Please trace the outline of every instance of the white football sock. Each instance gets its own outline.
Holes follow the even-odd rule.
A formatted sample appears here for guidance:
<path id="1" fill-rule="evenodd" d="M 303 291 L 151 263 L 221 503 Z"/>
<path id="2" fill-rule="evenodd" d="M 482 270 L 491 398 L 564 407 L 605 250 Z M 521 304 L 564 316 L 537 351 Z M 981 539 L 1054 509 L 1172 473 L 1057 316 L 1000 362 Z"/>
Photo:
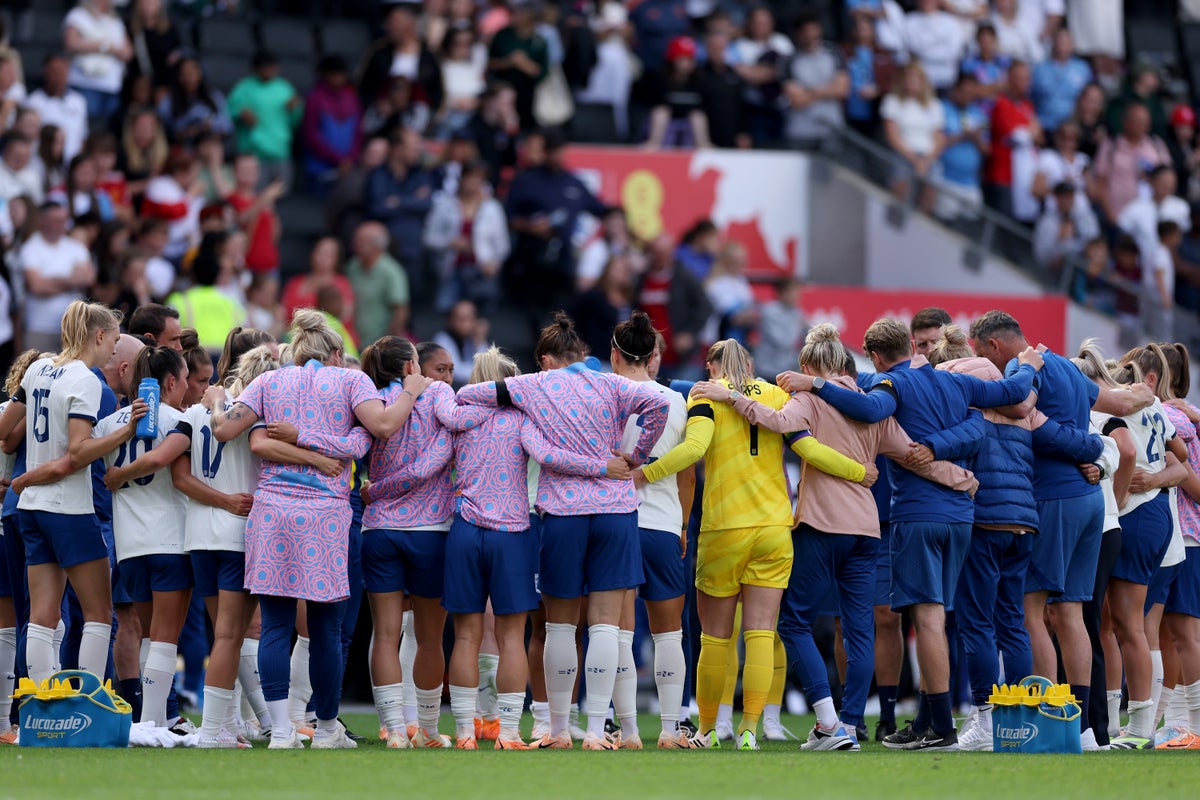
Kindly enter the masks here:
<path id="1" fill-rule="evenodd" d="M 403 692 L 400 684 L 392 684 L 373 688 L 376 707 L 383 726 L 389 730 L 405 730 Z"/>
<path id="2" fill-rule="evenodd" d="M 658 695 L 663 732 L 677 732 L 680 719 L 683 692 L 686 678 L 686 663 L 682 646 L 682 631 L 678 630 L 653 635 L 655 680 Z"/>
<path id="3" fill-rule="evenodd" d="M 1120 715 L 1120 705 L 1122 697 L 1122 690 L 1106 690 L 1106 697 L 1108 712 L 1108 733 L 1111 738 L 1116 738 L 1120 733 L 1121 720 Z"/>
<path id="4" fill-rule="evenodd" d="M 1151 714 L 1150 727 L 1151 731 L 1155 730 L 1161 715 L 1159 711 L 1158 701 L 1163 688 L 1164 678 L 1164 670 L 1161 650 L 1150 650 L 1152 666 L 1152 678 L 1150 699 L 1153 705 Z"/>
<path id="5" fill-rule="evenodd" d="M 244 699 L 248 703 L 253 715 L 258 720 L 261 730 L 270 729 L 271 719 L 263 693 L 258 665 L 259 639 L 245 639 L 240 650 L 238 676 Z"/>
<path id="6" fill-rule="evenodd" d="M 169 642 L 161 642 L 153 641 L 150 647 L 145 668 L 143 672 L 143 706 L 142 721 L 153 720 L 158 727 L 166 727 L 166 708 L 169 694 L 174 681 L 177 663 L 177 645 Z"/>
<path id="7" fill-rule="evenodd" d="M 572 706 L 575 680 L 578 669 L 578 656 L 575 643 L 576 625 L 564 623 L 547 623 L 547 629 L 543 660 L 550 716 L 550 732 L 554 737 L 568 731 L 569 715 Z"/>
<path id="8" fill-rule="evenodd" d="M 271 728 L 272 739 L 286 740 L 290 738 L 294 727 L 289 715 L 288 700 L 281 700 L 267 701 L 269 713 L 272 721 Z"/>
<path id="9" fill-rule="evenodd" d="M 587 732 L 603 739 L 607 711 L 612 699 L 619 658 L 619 629 L 616 625 L 597 624 L 589 626 L 588 633 L 589 642 L 585 658 L 585 667 L 587 678 Z"/>
<path id="10" fill-rule="evenodd" d="M 455 720 L 456 732 L 456 739 L 461 740 L 474 738 L 474 723 L 476 699 L 479 692 L 478 687 L 464 687 L 451 684 L 449 688 L 452 714 Z"/>
<path id="11" fill-rule="evenodd" d="M 107 667 L 112 630 L 111 624 L 98 622 L 85 622 L 82 627 L 82 632 L 78 657 L 79 669 L 93 673 L 103 681 Z M 174 669 L 174 661 L 171 668 Z"/>
<path id="12" fill-rule="evenodd" d="M 542 725 L 549 726 L 550 722 L 549 702 L 545 701 L 531 701 L 531 712 L 535 725 Z"/>
<path id="13" fill-rule="evenodd" d="M 54 654 L 54 629 L 30 623 L 27 631 L 26 658 L 29 677 L 39 686 L 55 672 L 54 666 L 57 660 Z"/>
<path id="14" fill-rule="evenodd" d="M 17 628 L 0 628 L 0 730 L 7 730 L 12 701 L 11 696 L 15 679 L 16 643 Z"/>
<path id="15" fill-rule="evenodd" d="M 330 739 L 336 737 L 339 732 L 339 722 L 336 717 L 330 720 L 317 720 L 316 727 L 315 738 L 326 739 Z"/>
<path id="16" fill-rule="evenodd" d="M 764 725 L 768 724 L 781 726 L 781 714 L 782 706 L 779 704 L 765 704 L 762 716 Z"/>
<path id="17" fill-rule="evenodd" d="M 202 737 L 215 738 L 220 734 L 221 729 L 227 722 L 231 714 L 233 703 L 233 690 L 205 685 L 204 690 L 204 701 L 202 723 L 200 732 Z"/>
<path id="18" fill-rule="evenodd" d="M 482 653 L 478 655 L 479 684 L 477 694 L 476 707 L 479 716 L 486 719 L 495 719 L 499 716 L 498 701 L 498 692 L 496 679 L 499 663 L 499 656 L 495 654 Z"/>
<path id="19" fill-rule="evenodd" d="M 1175 687 L 1167 687 L 1164 685 L 1161 690 L 1158 697 L 1152 724 L 1153 728 L 1157 729 L 1160 722 L 1169 716 L 1170 709 L 1174 702 L 1176 692 Z"/>
<path id="20" fill-rule="evenodd" d="M 291 655 L 290 664 L 290 672 L 289 691 L 287 700 L 289 717 L 294 723 L 308 723 L 307 707 L 312 695 L 311 681 L 309 667 L 310 641 L 309 637 L 298 637 Z"/>
<path id="21" fill-rule="evenodd" d="M 718 709 L 718 713 L 716 723 L 717 727 L 723 727 L 727 726 L 732 727 L 733 709 L 732 705 L 721 704 Z"/>
<path id="22" fill-rule="evenodd" d="M 1135 701 L 1131 699 L 1128 705 L 1129 721 L 1127 731 L 1129 736 L 1146 739 L 1154 737 L 1153 718 L 1155 706 L 1152 700 Z"/>
<path id="23" fill-rule="evenodd" d="M 507 740 L 515 740 L 520 738 L 519 728 L 524 702 L 525 692 L 519 692 L 499 693 L 498 698 L 498 705 L 501 723 L 500 738 Z"/>
<path id="24" fill-rule="evenodd" d="M 612 704 L 624 737 L 631 738 L 639 735 L 637 719 L 637 672 L 633 652 L 634 631 L 620 630 L 618 634 L 618 657 L 617 672 L 613 687 Z"/>
<path id="25" fill-rule="evenodd" d="M 441 709 L 442 688 L 440 685 L 431 689 L 416 688 L 417 700 L 418 724 L 427 734 L 434 735 L 438 732 L 438 725 Z"/>
<path id="26" fill-rule="evenodd" d="M 146 663 L 150 650 L 151 640 L 147 637 L 141 638 L 139 653 L 139 667 L 141 672 L 144 672 Z"/>
<path id="27" fill-rule="evenodd" d="M 1188 718 L 1188 728 L 1191 733 L 1196 735 L 1200 735 L 1200 680 L 1194 683 L 1184 687 L 1185 700 Z"/>
<path id="28" fill-rule="evenodd" d="M 1166 724 L 1182 730 L 1189 730 L 1188 712 L 1186 694 L 1186 685 L 1179 684 L 1174 688 L 1170 705 L 1166 709 Z"/>
<path id="29" fill-rule="evenodd" d="M 816 715 L 818 726 L 824 730 L 831 730 L 837 727 L 839 720 L 832 698 L 827 697 L 814 704 L 813 709 Z"/>
<path id="30" fill-rule="evenodd" d="M 65 637 L 66 629 L 65 620 L 60 618 L 54 630 L 53 641 L 54 665 L 55 672 L 61 670 L 61 650 L 62 642 Z"/>
<path id="31" fill-rule="evenodd" d="M 412 610 L 404 612 L 402 619 L 402 635 L 399 647 L 399 658 L 402 674 L 402 683 L 404 694 L 404 703 L 406 723 L 410 725 L 418 724 L 418 691 L 415 683 L 412 678 L 418 646 L 415 634 L 415 624 Z"/>

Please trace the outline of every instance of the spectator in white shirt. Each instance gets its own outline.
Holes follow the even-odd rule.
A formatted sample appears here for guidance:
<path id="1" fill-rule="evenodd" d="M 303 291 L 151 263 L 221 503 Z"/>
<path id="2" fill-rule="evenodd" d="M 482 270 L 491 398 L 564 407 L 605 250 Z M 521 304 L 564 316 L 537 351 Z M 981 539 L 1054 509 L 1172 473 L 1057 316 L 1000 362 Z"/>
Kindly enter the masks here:
<path id="1" fill-rule="evenodd" d="M 0 197 L 7 201 L 19 196 L 26 195 L 39 204 L 43 200 L 42 182 L 32 160 L 33 144 L 26 136 L 16 132 L 10 132 L 0 140 Z"/>
<path id="2" fill-rule="evenodd" d="M 1042 60 L 1044 54 L 1039 35 L 1029 29 L 1019 13 L 1017 0 L 996 0 L 991 22 L 997 33 L 1000 52 L 1015 60 L 1024 61 L 1032 65 Z"/>
<path id="3" fill-rule="evenodd" d="M 908 53 L 912 58 L 920 61 L 933 86 L 939 90 L 947 89 L 954 84 L 965 45 L 962 28 L 957 18 L 940 10 L 938 0 L 918 0 L 916 8 L 905 16 L 904 37 Z"/>
<path id="4" fill-rule="evenodd" d="M 1176 174 L 1170 165 L 1159 165 L 1150 172 L 1148 177 L 1151 189 L 1151 197 L 1139 197 L 1128 204 L 1120 213 L 1117 220 L 1118 227 L 1135 238 L 1145 261 L 1155 253 L 1159 244 L 1158 227 L 1160 222 L 1170 221 L 1176 223 L 1182 231 L 1189 231 L 1191 224 L 1191 213 L 1188 203 L 1175 195 L 1177 184 Z"/>
<path id="5" fill-rule="evenodd" d="M 70 85 L 84 96 L 90 118 L 106 123 L 118 111 L 126 64 L 134 55 L 124 24 L 113 10 L 113 0 L 81 0 L 80 4 L 68 13 L 63 24 L 65 51 L 72 56 L 70 72 Z"/>
<path id="6" fill-rule="evenodd" d="M 25 346 L 43 351 L 56 352 L 60 349 L 62 315 L 71 302 L 83 299 L 85 293 L 95 282 L 96 270 L 86 247 L 78 241 L 66 235 L 68 220 L 67 210 L 59 203 L 46 203 L 41 206 L 38 219 L 38 231 L 21 248 L 18 259 L 26 290 L 25 318 L 26 333 Z"/>
<path id="7" fill-rule="evenodd" d="M 1035 257 L 1041 266 L 1056 273 L 1061 272 L 1071 259 L 1082 254 L 1087 244 L 1099 235 L 1099 224 L 1093 211 L 1087 203 L 1081 205 L 1076 202 L 1077 193 L 1074 184 L 1064 181 L 1055 185 L 1052 195 L 1035 228 L 1034 237 L 1034 249 Z"/>
<path id="8" fill-rule="evenodd" d="M 1094 181 L 1090 171 L 1091 163 L 1089 157 L 1078 150 L 1083 135 L 1077 122 L 1069 119 L 1056 129 L 1053 136 L 1054 146 L 1043 150 L 1039 153 L 1032 189 L 1033 195 L 1044 202 L 1046 209 L 1052 205 L 1051 192 L 1059 183 L 1067 182 L 1075 188 L 1075 203 L 1083 205 L 1089 204 L 1092 197 L 1096 196 Z"/>
<path id="9" fill-rule="evenodd" d="M 1156 230 L 1158 241 L 1143 271 L 1143 288 L 1144 300 L 1140 307 L 1144 333 L 1153 341 L 1172 341 L 1175 337 L 1173 319 L 1175 288 L 1175 260 L 1183 238 L 1182 230 L 1178 224 L 1170 219 L 1158 223 Z"/>
<path id="10" fill-rule="evenodd" d="M 893 177 L 892 186 L 898 197 L 907 198 L 912 177 L 926 179 L 937 162 L 945 145 L 945 111 L 920 64 L 913 61 L 905 67 L 896 81 L 892 92 L 885 97 L 881 106 L 886 142 L 902 160 Z M 928 187 L 921 199 L 923 208 L 930 208 L 934 197 Z"/>
<path id="11" fill-rule="evenodd" d="M 86 101 L 82 94 L 68 87 L 69 63 L 64 56 L 52 54 L 44 61 L 42 87 L 29 95 L 25 104 L 38 112 L 42 125 L 56 125 L 64 131 L 64 157 L 68 161 L 80 152 L 88 131 L 88 109 Z"/>

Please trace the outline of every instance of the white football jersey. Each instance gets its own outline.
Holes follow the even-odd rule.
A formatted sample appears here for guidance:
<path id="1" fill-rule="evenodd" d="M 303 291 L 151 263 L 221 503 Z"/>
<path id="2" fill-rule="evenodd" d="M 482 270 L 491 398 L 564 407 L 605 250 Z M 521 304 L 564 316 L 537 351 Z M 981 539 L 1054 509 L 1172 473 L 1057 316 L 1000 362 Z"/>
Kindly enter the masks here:
<path id="1" fill-rule="evenodd" d="M 229 442 L 218 442 L 212 432 L 210 411 L 198 403 L 185 411 L 175 428 L 175 432 L 189 437 L 191 469 L 193 476 L 212 488 L 226 494 L 253 493 L 257 487 L 261 462 L 249 449 L 249 430 Z M 222 550 L 244 552 L 244 536 L 247 518 L 234 515 L 221 508 L 206 505 L 189 499 L 187 503 L 185 546 L 187 550 Z"/>
<path id="2" fill-rule="evenodd" d="M 72 418 L 85 419 L 95 425 L 100 406 L 101 388 L 99 379 L 79 360 L 56 367 L 51 359 L 42 359 L 30 366 L 21 383 L 26 402 L 26 431 L 27 465 L 29 470 L 64 456 L 69 448 L 68 421 Z M 77 515 L 95 514 L 90 468 L 86 467 L 55 483 L 28 487 L 20 494 L 18 509 Z"/>
<path id="3" fill-rule="evenodd" d="M 118 561 L 146 555 L 185 554 L 184 539 L 187 498 L 174 487 L 169 466 L 130 482 L 113 493 L 113 516 L 115 547 Z M 159 409 L 158 434 L 152 441 L 134 437 L 105 456 L 106 467 L 124 466 L 160 444 L 175 427 L 182 413 L 163 403 Z M 96 436 L 103 436 L 129 423 L 130 411 L 126 407 L 100 421 L 96 427 Z"/>
<path id="4" fill-rule="evenodd" d="M 1163 409 L 1160 401 L 1156 398 L 1151 406 L 1123 418 L 1134 441 L 1136 456 L 1136 469 L 1155 475 L 1166 467 L 1167 442 L 1175 437 L 1176 430 Z M 1127 503 L 1120 513 L 1124 516 L 1157 496 L 1161 490 L 1155 489 L 1147 492 L 1131 493 Z"/>
<path id="5" fill-rule="evenodd" d="M 675 474 L 648 485 L 638 490 L 638 524 L 640 528 L 664 531 L 682 535 L 684 523 Z M 687 422 L 687 403 L 681 394 L 652 380 L 644 385 L 664 396 L 669 402 L 668 417 L 663 432 L 651 451 L 651 459 L 660 458 L 684 440 Z M 630 453 L 635 448 L 642 431 L 637 415 L 628 420 L 620 445 L 621 452 Z"/>

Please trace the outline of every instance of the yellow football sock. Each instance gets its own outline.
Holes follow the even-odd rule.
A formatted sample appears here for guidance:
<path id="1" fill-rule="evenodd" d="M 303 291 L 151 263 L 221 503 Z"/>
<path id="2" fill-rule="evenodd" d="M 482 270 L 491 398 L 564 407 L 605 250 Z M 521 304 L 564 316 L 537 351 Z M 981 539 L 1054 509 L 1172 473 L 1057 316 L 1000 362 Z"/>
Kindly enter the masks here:
<path id="1" fill-rule="evenodd" d="M 722 705 L 733 707 L 740 665 L 738 649 L 736 644 L 741 632 L 741 620 L 742 606 L 739 602 L 736 609 L 731 641 L 732 645 L 728 650 L 727 659 L 725 667 L 725 679 L 721 700 Z"/>
<path id="2" fill-rule="evenodd" d="M 699 711 L 700 733 L 706 733 L 714 729 L 725 680 L 727 652 L 732 649 L 733 638 L 719 638 L 701 633 L 701 648 L 696 670 L 696 700 Z"/>
<path id="3" fill-rule="evenodd" d="M 775 632 L 768 630 L 748 630 L 743 633 L 745 648 L 745 662 L 743 670 L 743 714 L 739 732 L 748 731 L 757 732 L 758 724 L 771 687 L 774 673 L 774 650 Z"/>
<path id="4" fill-rule="evenodd" d="M 766 701 L 767 705 L 781 705 L 786 687 L 787 673 L 787 655 L 781 639 L 776 631 L 774 635 L 773 668 L 773 676 L 770 689 Z"/>

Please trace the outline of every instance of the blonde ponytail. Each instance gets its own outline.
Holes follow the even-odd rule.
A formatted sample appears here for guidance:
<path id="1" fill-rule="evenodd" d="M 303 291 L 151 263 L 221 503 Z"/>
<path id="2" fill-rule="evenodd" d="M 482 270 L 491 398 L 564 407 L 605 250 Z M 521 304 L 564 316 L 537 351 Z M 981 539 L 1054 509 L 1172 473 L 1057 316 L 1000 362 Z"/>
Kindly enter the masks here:
<path id="1" fill-rule="evenodd" d="M 122 319 L 120 312 L 98 303 L 90 303 L 80 300 L 71 303 L 63 314 L 61 325 L 62 350 L 54 360 L 54 366 L 60 366 L 81 358 L 86 351 L 90 340 L 99 330 L 118 330 Z"/>
<path id="2" fill-rule="evenodd" d="M 973 356 L 974 354 L 969 345 L 966 333 L 956 325 L 951 324 L 942 326 L 941 337 L 933 346 L 927 359 L 935 366 L 946 362 Z"/>
<path id="3" fill-rule="evenodd" d="M 847 350 L 841 340 L 839 331 L 833 324 L 823 323 L 815 326 L 809 331 L 799 357 L 799 365 L 807 367 L 822 376 L 839 375 L 844 372 Z"/>
<path id="4" fill-rule="evenodd" d="M 497 346 L 492 346 L 474 355 L 473 367 L 468 382 L 471 384 L 500 381 L 520 374 L 516 362 L 506 355 Z"/>
<path id="5" fill-rule="evenodd" d="M 240 395 L 253 380 L 264 373 L 278 369 L 280 365 L 268 345 L 259 345 L 248 350 L 239 357 L 233 373 L 233 378 L 230 388 L 230 394 L 234 397 Z"/>

